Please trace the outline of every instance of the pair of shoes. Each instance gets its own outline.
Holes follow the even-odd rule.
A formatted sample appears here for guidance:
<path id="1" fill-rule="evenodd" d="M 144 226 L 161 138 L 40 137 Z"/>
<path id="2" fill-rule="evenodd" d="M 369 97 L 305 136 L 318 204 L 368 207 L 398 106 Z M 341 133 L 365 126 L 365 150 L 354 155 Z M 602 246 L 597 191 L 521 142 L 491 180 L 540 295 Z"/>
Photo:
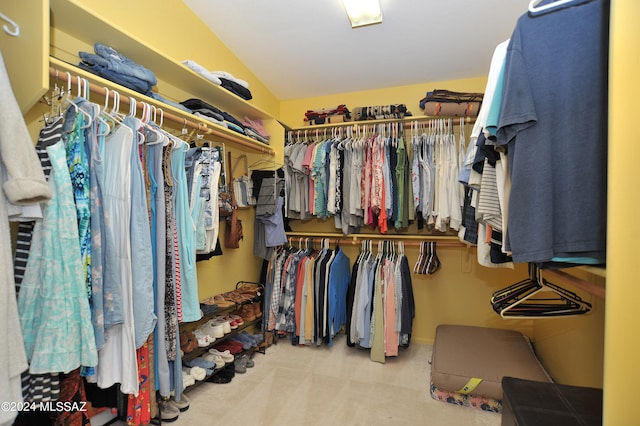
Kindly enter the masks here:
<path id="1" fill-rule="evenodd" d="M 231 321 L 227 319 L 220 315 L 218 315 L 213 319 L 211 320 L 214 325 L 222 325 L 223 329 L 223 333 L 226 334 L 230 333 L 232 329 L 231 325 Z"/>
<path id="2" fill-rule="evenodd" d="M 235 354 L 239 353 L 243 351 L 243 346 L 241 342 L 236 341 L 232 339 L 227 339 L 218 344 L 215 345 L 215 349 L 222 351 L 228 350 L 231 354 Z"/>
<path id="3" fill-rule="evenodd" d="M 215 295 L 213 298 L 214 303 L 219 307 L 222 308 L 226 308 L 231 307 L 235 305 L 235 302 L 232 301 L 225 298 L 223 295 L 219 294 L 220 295 Z"/>
<path id="4" fill-rule="evenodd" d="M 228 350 L 220 351 L 214 348 L 208 350 L 208 352 L 211 354 L 219 356 L 225 363 L 229 363 L 233 362 L 235 358 Z"/>
<path id="5" fill-rule="evenodd" d="M 244 363 L 247 369 L 248 368 L 252 368 L 255 366 L 255 362 L 246 354 L 243 354 L 240 358 Z"/>
<path id="6" fill-rule="evenodd" d="M 189 367 L 199 367 L 203 369 L 207 369 L 212 370 L 215 368 L 215 363 L 206 360 L 201 357 L 198 357 L 193 359 L 184 361 L 184 364 L 188 366 Z"/>
<path id="7" fill-rule="evenodd" d="M 207 379 L 207 382 L 223 384 L 224 383 L 228 383 L 232 380 L 235 375 L 234 363 L 230 363 L 218 372 Z"/>
<path id="8" fill-rule="evenodd" d="M 246 362 L 248 358 L 244 355 L 234 361 L 234 369 L 236 373 L 242 374 L 246 373 Z"/>
<path id="9" fill-rule="evenodd" d="M 185 353 L 189 353 L 199 346 L 198 341 L 194 333 L 189 331 L 182 331 L 179 336 L 180 340 L 180 346 L 181 350 Z"/>
<path id="10" fill-rule="evenodd" d="M 242 344 L 242 347 L 245 351 L 250 349 L 254 346 L 254 342 L 253 340 L 248 338 L 244 335 L 239 334 L 241 335 L 236 335 L 231 338 L 231 340 L 236 341 Z"/>
<path id="11" fill-rule="evenodd" d="M 194 333 L 195 336 L 199 347 L 207 347 L 216 341 L 216 338 L 207 334 L 206 334 L 200 329 L 196 329 Z"/>
<path id="12" fill-rule="evenodd" d="M 264 341 L 258 346 L 261 348 L 266 348 L 270 346 L 274 343 L 274 333 L 272 332 L 266 332 L 264 337 Z"/>
<path id="13" fill-rule="evenodd" d="M 180 413 L 181 412 L 184 412 L 188 410 L 190 406 L 190 403 L 186 395 L 182 394 L 180 399 L 178 402 L 173 395 L 169 401 L 169 402 L 173 407 L 178 409 Z"/>
<path id="14" fill-rule="evenodd" d="M 256 318 L 260 318 L 262 317 L 261 306 L 260 302 L 254 302 L 252 305 Z"/>
<path id="15" fill-rule="evenodd" d="M 226 365 L 226 363 L 220 355 L 212 353 L 207 353 L 203 355 L 202 354 L 202 358 L 206 360 L 214 363 L 216 369 L 220 369 Z"/>
<path id="16" fill-rule="evenodd" d="M 224 325 L 215 323 L 214 320 L 210 320 L 205 323 L 196 328 L 204 333 L 215 338 L 220 338 L 224 337 Z"/>
<path id="17" fill-rule="evenodd" d="M 213 304 L 204 303 L 200 303 L 200 308 L 204 316 L 207 316 L 212 314 L 216 312 L 218 307 L 216 304 L 212 303 Z"/>
<path id="18" fill-rule="evenodd" d="M 241 316 L 233 314 L 229 314 L 221 318 L 225 319 L 223 320 L 229 321 L 230 327 L 233 330 L 244 324 L 244 321 Z"/>
<path id="19" fill-rule="evenodd" d="M 243 283 L 235 290 L 238 292 L 243 294 L 250 295 L 252 298 L 257 296 L 261 294 L 261 288 L 259 285 L 252 283 Z"/>
<path id="20" fill-rule="evenodd" d="M 240 309 L 240 315 L 246 323 L 246 321 L 247 321 L 251 322 L 256 320 L 255 310 L 254 312 L 253 304 L 244 304 Z"/>
<path id="21" fill-rule="evenodd" d="M 178 408 L 174 407 L 169 401 L 169 399 L 163 399 L 158 402 L 160 419 L 163 422 L 172 422 L 177 420 L 180 412 Z"/>
<path id="22" fill-rule="evenodd" d="M 255 334 L 251 334 L 245 331 L 241 331 L 243 332 L 239 334 L 244 337 L 248 339 L 249 339 L 253 342 L 253 346 L 258 346 L 264 339 L 263 335 L 260 333 Z"/>
<path id="23" fill-rule="evenodd" d="M 209 369 L 197 366 L 187 368 L 183 367 L 183 372 L 191 377 L 194 381 L 194 383 L 197 381 L 201 381 L 205 379 L 207 375 L 213 369 Z M 183 376 L 184 379 L 184 373 Z"/>
<path id="24" fill-rule="evenodd" d="M 190 386 L 194 385 L 196 381 L 195 379 L 190 373 L 189 369 L 185 369 L 183 366 L 182 373 L 183 390 Z"/>

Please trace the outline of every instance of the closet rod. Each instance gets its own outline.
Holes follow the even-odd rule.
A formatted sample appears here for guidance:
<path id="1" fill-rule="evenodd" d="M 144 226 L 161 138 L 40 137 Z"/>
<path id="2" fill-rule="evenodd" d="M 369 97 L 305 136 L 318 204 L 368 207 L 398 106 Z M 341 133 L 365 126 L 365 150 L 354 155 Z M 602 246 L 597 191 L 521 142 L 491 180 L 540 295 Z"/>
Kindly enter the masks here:
<path id="1" fill-rule="evenodd" d="M 591 282 L 585 281 L 563 271 L 554 269 L 543 269 L 543 275 L 551 280 L 555 278 L 555 279 L 562 280 L 568 282 L 576 287 L 602 299 L 605 299 L 606 291 L 605 287 L 600 286 Z"/>
<path id="2" fill-rule="evenodd" d="M 414 246 L 419 246 L 421 242 L 430 241 L 434 241 L 443 246 L 452 247 L 469 247 L 468 245 L 461 242 L 457 236 L 427 236 L 405 235 L 389 234 L 385 235 L 381 234 L 355 234 L 345 235 L 338 233 L 301 232 L 286 232 L 287 237 L 296 238 L 311 238 L 315 240 L 320 240 L 323 238 L 328 238 L 337 241 L 345 242 L 350 241 L 354 245 L 363 240 L 390 240 L 405 241 L 405 245 Z"/>
<path id="3" fill-rule="evenodd" d="M 411 116 L 400 119 L 387 119 L 375 120 L 353 121 L 339 123 L 314 125 L 286 129 L 286 131 L 296 132 L 303 131 L 309 131 L 342 127 L 365 125 L 372 126 L 370 125 L 393 123 L 402 123 L 404 128 L 408 128 L 411 126 L 411 122 L 418 121 L 427 121 L 443 119 L 453 119 L 456 125 L 460 118 L 463 118 L 465 124 L 470 124 L 475 123 L 476 117 L 443 116 Z"/>
<path id="4" fill-rule="evenodd" d="M 351 245 L 358 245 L 361 241 L 368 240 L 366 239 L 359 240 L 355 239 L 350 240 L 343 238 L 321 238 L 317 237 L 305 238 L 301 237 L 301 243 L 305 244 L 304 243 L 310 240 L 311 243 L 321 243 L 326 240 L 330 244 L 341 244 L 343 245 L 350 242 Z M 420 247 L 421 243 L 417 241 L 405 241 L 401 239 L 385 239 L 385 241 L 403 241 L 406 247 Z M 461 243 L 447 242 L 437 242 L 437 247 L 462 247 L 467 245 Z M 288 240 L 290 246 L 296 246 L 296 239 L 293 237 L 289 237 Z"/>
<path id="5" fill-rule="evenodd" d="M 137 102 L 144 102 L 162 110 L 163 118 L 173 122 L 196 130 L 205 135 L 215 136 L 244 147 L 273 157 L 276 153 L 271 149 L 267 147 L 263 147 L 227 134 L 214 128 L 209 128 L 207 123 L 200 123 L 192 121 L 171 112 L 167 112 L 167 108 L 175 108 L 162 102 L 149 98 L 143 101 L 139 101 L 138 98 L 145 95 L 120 86 L 119 89 L 109 90 L 109 98 L 114 97 L 113 92 L 116 91 L 121 94 L 120 102 L 129 105 L 129 97 L 133 97 Z M 54 66 L 50 66 L 49 73 L 51 77 L 67 83 L 71 77 L 71 83 L 77 85 L 77 76 L 89 80 L 90 84 L 90 91 L 97 95 L 106 96 L 107 90 L 101 85 L 112 86 L 114 83 L 80 69 L 68 71 L 60 70 Z M 70 66 L 61 61 L 55 60 L 65 65 L 60 68 L 70 68 Z M 66 74 L 73 71 L 76 75 Z M 53 63 L 55 58 L 51 58 Z"/>

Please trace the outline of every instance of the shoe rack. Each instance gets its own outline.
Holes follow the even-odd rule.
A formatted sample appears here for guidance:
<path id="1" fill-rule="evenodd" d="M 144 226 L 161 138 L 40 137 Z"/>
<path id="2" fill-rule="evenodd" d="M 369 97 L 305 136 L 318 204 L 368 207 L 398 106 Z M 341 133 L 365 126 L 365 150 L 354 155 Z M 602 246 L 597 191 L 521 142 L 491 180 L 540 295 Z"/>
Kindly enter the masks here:
<path id="1" fill-rule="evenodd" d="M 258 293 L 251 297 L 234 297 L 232 292 L 225 293 L 221 296 L 227 295 L 226 299 L 233 302 L 232 306 L 219 307 L 213 312 L 206 314 L 199 320 L 195 322 L 183 323 L 179 324 L 179 330 L 180 334 L 184 332 L 194 332 L 199 327 L 218 316 L 225 316 L 232 313 L 242 316 L 241 313 L 250 306 L 257 303 L 260 308 L 260 316 L 249 321 L 243 317 L 244 323 L 223 336 L 218 338 L 213 342 L 206 346 L 198 346 L 189 352 L 185 352 L 182 358 L 183 363 L 187 362 L 207 353 L 209 349 L 213 348 L 220 343 L 241 334 L 245 330 L 249 331 L 254 330 L 263 334 L 263 341 L 258 345 L 234 355 L 235 360 L 246 354 L 250 359 L 256 352 L 264 354 L 267 346 L 262 325 L 262 318 L 264 287 L 262 284 L 253 282 L 239 281 L 236 285 L 236 291 L 239 291 L 243 285 L 250 284 L 258 287 Z M 228 367 L 228 364 L 223 367 L 214 369 L 213 373 L 185 389 L 186 392 L 204 383 L 213 376 Z"/>

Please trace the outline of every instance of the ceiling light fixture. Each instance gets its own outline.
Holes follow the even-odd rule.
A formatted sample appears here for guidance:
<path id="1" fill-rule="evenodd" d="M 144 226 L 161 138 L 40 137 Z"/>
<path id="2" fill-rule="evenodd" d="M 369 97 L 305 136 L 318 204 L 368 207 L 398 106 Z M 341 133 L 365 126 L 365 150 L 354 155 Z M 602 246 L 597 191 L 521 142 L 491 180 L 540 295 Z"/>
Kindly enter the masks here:
<path id="1" fill-rule="evenodd" d="M 382 23 L 382 14 L 379 0 L 342 0 L 347 14 L 351 23 L 352 28 L 354 28 L 381 23 Z"/>

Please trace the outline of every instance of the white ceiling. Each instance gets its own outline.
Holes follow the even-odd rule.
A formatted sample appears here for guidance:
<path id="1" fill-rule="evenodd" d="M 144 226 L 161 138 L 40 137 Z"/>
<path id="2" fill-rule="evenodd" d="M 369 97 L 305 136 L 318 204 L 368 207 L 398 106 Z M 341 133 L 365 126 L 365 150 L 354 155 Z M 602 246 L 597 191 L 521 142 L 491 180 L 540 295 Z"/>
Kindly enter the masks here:
<path id="1" fill-rule="evenodd" d="M 183 0 L 203 21 L 267 87 L 280 100 L 287 100 L 421 83 L 483 76 L 488 73 L 491 56 L 496 45 L 510 37 L 519 16 L 526 13 L 529 0 L 381 0 L 384 23 L 355 29 L 351 28 L 340 0 Z"/>

